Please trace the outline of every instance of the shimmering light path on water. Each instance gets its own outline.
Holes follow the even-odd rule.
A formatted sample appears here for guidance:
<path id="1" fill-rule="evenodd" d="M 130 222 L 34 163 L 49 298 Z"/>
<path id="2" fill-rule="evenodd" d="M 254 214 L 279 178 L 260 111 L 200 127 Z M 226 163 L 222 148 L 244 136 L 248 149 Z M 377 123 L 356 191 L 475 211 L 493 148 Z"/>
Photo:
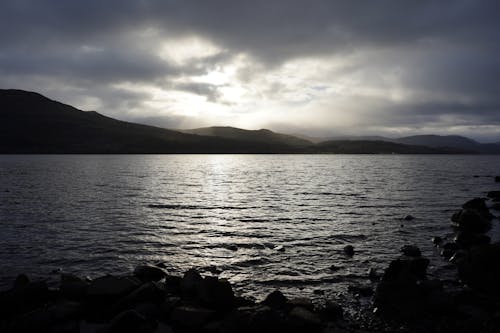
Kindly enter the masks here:
<path id="1" fill-rule="evenodd" d="M 180 273 L 195 266 L 209 274 L 219 274 L 234 283 L 239 292 L 259 297 L 271 289 L 280 288 L 289 294 L 312 295 L 315 289 L 330 293 L 344 290 L 347 284 L 355 282 L 367 283 L 367 269 L 373 267 L 382 270 L 404 244 L 417 244 L 432 261 L 433 270 L 444 269 L 445 265 L 430 242 L 432 236 L 450 234 L 449 217 L 464 201 L 499 187 L 490 177 L 499 172 L 500 156 L 306 155 L 70 155 L 66 156 L 0 156 L 0 281 L 4 287 L 20 272 L 56 279 L 50 272 L 56 269 L 93 276 L 109 273 L 124 273 L 141 263 L 164 262 L 172 273 Z M 353 244 L 356 253 L 353 258 L 346 257 L 341 249 L 347 244 Z M 401 220 L 407 213 L 416 216 L 411 222 Z"/>

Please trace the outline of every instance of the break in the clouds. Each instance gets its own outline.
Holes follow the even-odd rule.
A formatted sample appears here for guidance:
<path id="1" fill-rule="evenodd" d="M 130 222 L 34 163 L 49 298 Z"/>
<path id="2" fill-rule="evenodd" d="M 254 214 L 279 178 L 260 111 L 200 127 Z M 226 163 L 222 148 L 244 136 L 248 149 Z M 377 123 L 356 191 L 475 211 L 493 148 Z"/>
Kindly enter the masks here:
<path id="1" fill-rule="evenodd" d="M 395 135 L 433 133 L 440 134 L 462 134 L 485 140 L 500 140 L 500 3 L 494 0 L 420 1 L 383 0 L 379 1 L 285 0 L 224 1 L 96 0 L 79 1 L 57 0 L 5 0 L 0 3 L 0 87 L 33 90 L 86 110 L 96 110 L 112 117 L 172 128 L 183 128 L 216 125 L 228 125 L 250 128 L 266 127 L 287 132 L 322 135 L 357 134 Z"/>

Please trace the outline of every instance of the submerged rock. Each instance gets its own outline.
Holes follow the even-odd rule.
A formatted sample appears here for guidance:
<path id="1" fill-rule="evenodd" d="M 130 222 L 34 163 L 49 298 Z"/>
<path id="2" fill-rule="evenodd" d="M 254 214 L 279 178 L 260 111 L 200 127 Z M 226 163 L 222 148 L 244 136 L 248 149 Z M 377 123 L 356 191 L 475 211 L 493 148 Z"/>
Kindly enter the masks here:
<path id="1" fill-rule="evenodd" d="M 410 221 L 414 219 L 415 219 L 415 217 L 411 215 L 406 215 L 403 219 L 406 221 Z"/>
<path id="2" fill-rule="evenodd" d="M 399 250 L 406 256 L 415 257 L 419 257 L 421 256 L 421 252 L 419 248 L 417 246 L 411 245 L 405 245 Z"/>
<path id="3" fill-rule="evenodd" d="M 354 247 L 351 245 L 346 245 L 343 249 L 343 251 L 346 255 L 351 256 L 355 255 L 354 254 Z"/>
<path id="4" fill-rule="evenodd" d="M 436 246 L 440 245 L 441 243 L 442 245 L 443 239 L 441 237 L 437 236 L 436 236 L 432 238 L 432 243 Z"/>
<path id="5" fill-rule="evenodd" d="M 287 299 L 279 290 L 275 290 L 268 295 L 262 303 L 263 304 L 268 306 L 271 308 L 278 309 L 283 308 L 285 307 L 287 303 Z"/>
<path id="6" fill-rule="evenodd" d="M 495 182 L 500 182 L 500 176 L 496 176 L 495 178 Z"/>
<path id="7" fill-rule="evenodd" d="M 462 231 L 475 233 L 483 233 L 487 231 L 491 228 L 491 224 L 488 219 L 484 215 L 472 210 L 463 210 L 458 213 L 454 214 L 452 218 L 453 226 Z"/>
<path id="8" fill-rule="evenodd" d="M 500 198 L 500 191 L 491 191 L 487 193 L 487 197 L 490 198 Z"/>

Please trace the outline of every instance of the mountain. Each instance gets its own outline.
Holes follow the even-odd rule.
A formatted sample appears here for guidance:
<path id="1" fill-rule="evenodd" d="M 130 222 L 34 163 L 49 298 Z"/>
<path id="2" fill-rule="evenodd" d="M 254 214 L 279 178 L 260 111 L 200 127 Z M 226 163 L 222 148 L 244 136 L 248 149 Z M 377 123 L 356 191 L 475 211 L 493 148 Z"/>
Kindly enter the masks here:
<path id="1" fill-rule="evenodd" d="M 256 130 L 247 130 L 231 127 L 210 127 L 179 131 L 138 124 L 117 120 L 92 111 L 81 111 L 71 106 L 47 98 L 37 93 L 18 90 L 0 90 L 0 153 L 354 153 L 412 154 L 459 153 L 500 153 L 500 144 L 481 144 L 463 137 L 444 137 L 431 135 L 406 137 L 397 139 L 370 136 L 352 137 L 323 141 L 318 143 L 291 135 L 276 133 L 266 129 Z"/>
<path id="2" fill-rule="evenodd" d="M 348 154 L 456 154 L 471 153 L 473 152 L 452 148 L 437 148 L 414 145 L 409 145 L 391 142 L 383 141 L 355 140 L 332 140 L 322 142 L 317 145 L 320 151 L 325 153 Z"/>
<path id="3" fill-rule="evenodd" d="M 121 121 L 104 116 L 96 112 L 86 112 L 50 99 L 36 93 L 19 90 L 0 90 L 0 153 L 283 153 L 296 152 L 296 148 L 285 144 L 242 141 L 210 136 L 202 136 Z"/>
<path id="4" fill-rule="evenodd" d="M 304 147 L 311 146 L 313 142 L 293 136 L 284 134 L 276 133 L 266 129 L 254 130 L 247 130 L 231 127 L 208 127 L 204 128 L 200 128 L 181 131 L 187 133 L 205 136 L 212 136 L 248 142 L 255 142 L 273 144 L 282 144 L 297 147 Z"/>

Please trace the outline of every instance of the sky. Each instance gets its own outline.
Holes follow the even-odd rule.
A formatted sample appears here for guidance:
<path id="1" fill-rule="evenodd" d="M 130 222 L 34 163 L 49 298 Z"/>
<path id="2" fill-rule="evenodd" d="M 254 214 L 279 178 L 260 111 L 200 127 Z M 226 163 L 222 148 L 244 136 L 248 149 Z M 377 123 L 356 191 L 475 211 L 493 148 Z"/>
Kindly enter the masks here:
<path id="1" fill-rule="evenodd" d="M 329 0 L 86 0 L 1 0 L 0 5 L 0 88 L 13 88 L 35 91 L 83 110 L 94 110 L 111 117 L 173 129 L 209 126 L 234 126 L 249 129 L 267 128 L 281 132 L 319 136 L 356 135 L 383 135 L 393 137 L 416 134 L 465 135 L 484 142 L 500 140 L 500 1 L 444 0 L 439 1 L 415 0 L 343 1 Z"/>

